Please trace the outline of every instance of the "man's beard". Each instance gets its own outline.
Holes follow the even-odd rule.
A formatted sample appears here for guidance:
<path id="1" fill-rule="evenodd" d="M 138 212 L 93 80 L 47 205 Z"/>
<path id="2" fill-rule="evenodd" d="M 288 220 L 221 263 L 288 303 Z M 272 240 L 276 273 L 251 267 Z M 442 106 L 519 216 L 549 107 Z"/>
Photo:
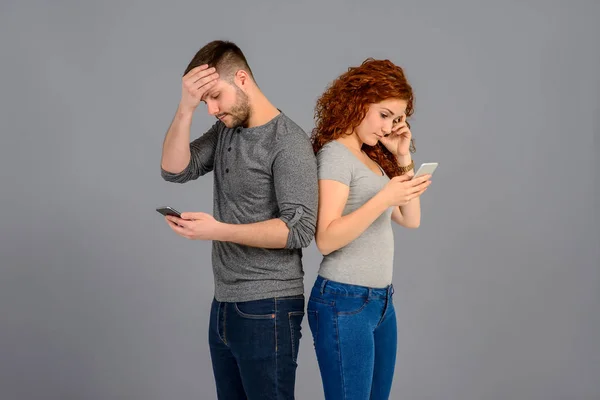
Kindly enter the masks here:
<path id="1" fill-rule="evenodd" d="M 248 96 L 241 90 L 236 87 L 237 99 L 235 104 L 230 111 L 226 113 L 230 120 L 227 124 L 226 124 L 228 128 L 235 128 L 239 126 L 247 126 L 251 113 Z"/>

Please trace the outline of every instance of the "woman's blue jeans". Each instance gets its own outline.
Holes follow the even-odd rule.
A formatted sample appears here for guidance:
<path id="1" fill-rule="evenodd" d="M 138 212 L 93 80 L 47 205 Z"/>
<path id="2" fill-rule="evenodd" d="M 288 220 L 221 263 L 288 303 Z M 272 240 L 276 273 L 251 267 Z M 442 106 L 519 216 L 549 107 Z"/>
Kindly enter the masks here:
<path id="1" fill-rule="evenodd" d="M 397 343 L 397 332 L 396 317 L 392 299 L 393 285 L 383 288 L 371 288 L 334 282 L 318 276 L 311 292 L 307 307 L 307 314 L 322 380 L 326 400 L 380 400 L 389 398 L 395 367 Z"/>

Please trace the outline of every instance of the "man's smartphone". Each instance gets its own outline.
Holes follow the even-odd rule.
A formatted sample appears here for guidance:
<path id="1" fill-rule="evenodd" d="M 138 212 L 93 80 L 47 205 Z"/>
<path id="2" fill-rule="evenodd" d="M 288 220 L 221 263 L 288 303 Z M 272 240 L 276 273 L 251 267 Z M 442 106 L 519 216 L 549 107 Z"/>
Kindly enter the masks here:
<path id="1" fill-rule="evenodd" d="M 164 206 L 156 209 L 156 211 L 165 216 L 175 216 L 181 218 L 181 213 L 173 208 L 168 206 Z"/>
<path id="2" fill-rule="evenodd" d="M 430 174 L 431 176 L 438 166 L 438 162 L 433 162 L 429 163 L 425 163 L 421 164 L 421 165 L 415 174 L 413 178 L 413 179 L 423 175 Z"/>

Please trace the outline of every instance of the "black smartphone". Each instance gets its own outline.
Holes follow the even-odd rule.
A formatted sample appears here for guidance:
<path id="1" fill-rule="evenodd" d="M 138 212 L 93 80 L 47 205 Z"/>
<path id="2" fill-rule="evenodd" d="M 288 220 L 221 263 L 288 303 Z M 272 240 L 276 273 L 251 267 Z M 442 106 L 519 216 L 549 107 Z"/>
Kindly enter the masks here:
<path id="1" fill-rule="evenodd" d="M 175 216 L 181 218 L 181 213 L 173 208 L 168 206 L 164 206 L 156 209 L 156 211 L 165 216 Z"/>

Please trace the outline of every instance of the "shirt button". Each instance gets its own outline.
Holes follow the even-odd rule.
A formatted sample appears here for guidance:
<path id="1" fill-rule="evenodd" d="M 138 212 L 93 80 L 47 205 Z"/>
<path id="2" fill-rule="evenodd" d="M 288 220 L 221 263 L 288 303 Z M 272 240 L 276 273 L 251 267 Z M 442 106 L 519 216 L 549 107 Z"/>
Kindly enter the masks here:
<path id="1" fill-rule="evenodd" d="M 236 131 L 238 133 L 242 132 L 241 131 L 241 128 L 237 128 Z"/>
<path id="2" fill-rule="evenodd" d="M 229 173 L 229 168 L 228 168 L 224 171 L 227 173 Z"/>
<path id="3" fill-rule="evenodd" d="M 228 149 L 229 153 L 231 151 L 231 147 L 229 147 Z"/>

